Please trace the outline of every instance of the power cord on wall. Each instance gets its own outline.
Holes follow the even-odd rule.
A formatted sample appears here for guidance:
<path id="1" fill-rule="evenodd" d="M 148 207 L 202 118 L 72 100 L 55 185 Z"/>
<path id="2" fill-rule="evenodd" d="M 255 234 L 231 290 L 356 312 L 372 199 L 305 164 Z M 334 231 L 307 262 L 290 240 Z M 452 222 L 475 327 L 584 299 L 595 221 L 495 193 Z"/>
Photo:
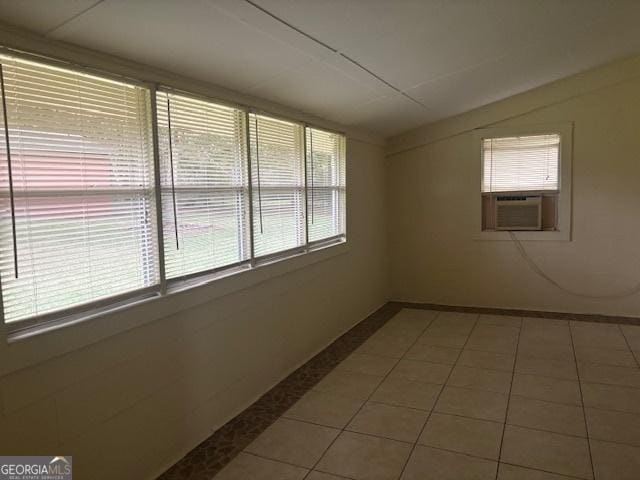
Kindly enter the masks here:
<path id="1" fill-rule="evenodd" d="M 510 236 L 520 255 L 534 272 L 535 273 L 559 289 L 569 294 L 580 297 L 596 299 L 615 299 L 628 297 L 640 293 L 640 283 L 628 290 L 613 294 L 594 295 L 586 294 L 572 290 L 561 285 L 543 271 L 527 253 L 520 241 L 513 231 L 509 231 Z"/>

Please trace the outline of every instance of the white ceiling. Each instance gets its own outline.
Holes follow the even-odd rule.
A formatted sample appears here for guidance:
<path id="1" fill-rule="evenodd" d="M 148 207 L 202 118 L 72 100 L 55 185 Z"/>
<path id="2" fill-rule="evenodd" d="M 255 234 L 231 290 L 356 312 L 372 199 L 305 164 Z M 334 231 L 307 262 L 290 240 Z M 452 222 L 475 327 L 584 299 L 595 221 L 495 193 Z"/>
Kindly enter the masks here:
<path id="1" fill-rule="evenodd" d="M 0 0 L 0 19 L 54 38 L 130 59 L 286 105 L 332 121 L 389 136 L 435 120 L 450 116 L 625 56 L 640 53 L 640 0 L 142 0 Z"/>

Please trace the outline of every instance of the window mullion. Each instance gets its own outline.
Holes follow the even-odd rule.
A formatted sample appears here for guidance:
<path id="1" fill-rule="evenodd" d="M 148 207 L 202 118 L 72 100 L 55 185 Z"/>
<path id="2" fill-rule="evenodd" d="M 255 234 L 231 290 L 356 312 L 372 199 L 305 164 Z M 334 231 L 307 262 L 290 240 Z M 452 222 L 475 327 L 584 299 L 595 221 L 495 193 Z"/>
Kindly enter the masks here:
<path id="1" fill-rule="evenodd" d="M 164 253 L 164 234 L 162 214 L 162 193 L 161 182 L 160 159 L 158 132 L 157 104 L 156 97 L 157 85 L 152 85 L 150 88 L 152 135 L 154 166 L 155 212 L 156 222 L 157 247 L 160 281 L 160 291 L 162 295 L 166 294 L 167 286 Z"/>
<path id="2" fill-rule="evenodd" d="M 305 124 L 303 128 L 303 140 L 304 162 L 304 213 L 305 223 L 304 221 L 305 229 L 305 250 L 308 251 L 309 249 L 309 239 L 308 204 L 308 184 L 307 165 L 308 161 L 307 146 L 307 131 L 309 127 Z"/>
<path id="3" fill-rule="evenodd" d="M 249 113 L 248 109 L 244 109 L 245 129 L 245 137 L 246 153 L 248 184 L 249 221 L 250 260 L 251 267 L 255 266 L 255 253 L 254 228 L 253 190 L 252 165 L 251 148 L 250 125 Z"/>

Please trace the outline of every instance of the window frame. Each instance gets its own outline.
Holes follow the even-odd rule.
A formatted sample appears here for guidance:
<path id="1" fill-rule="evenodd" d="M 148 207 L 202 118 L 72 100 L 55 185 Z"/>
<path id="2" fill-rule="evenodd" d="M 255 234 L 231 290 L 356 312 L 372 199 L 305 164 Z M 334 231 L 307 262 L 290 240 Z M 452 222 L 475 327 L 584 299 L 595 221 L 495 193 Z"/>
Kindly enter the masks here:
<path id="1" fill-rule="evenodd" d="M 288 119 L 281 116 L 249 108 L 246 114 L 245 121 L 248 126 L 246 139 L 247 145 L 249 172 L 249 187 L 251 191 L 252 208 L 250 222 L 252 227 L 250 240 L 252 265 L 262 262 L 268 261 L 292 254 L 304 252 L 308 245 L 308 228 L 306 223 L 307 213 L 307 198 L 308 186 L 306 176 L 307 167 L 306 144 L 306 131 L 309 126 L 304 122 Z M 256 171 L 257 189 L 254 180 L 253 173 L 254 165 L 259 168 L 259 155 L 254 159 L 252 132 L 252 126 L 257 125 L 261 117 L 270 120 L 289 123 L 298 127 L 300 136 L 300 157 L 301 169 L 300 176 L 302 180 L 301 185 L 260 185 L 260 172 Z M 256 231 L 255 205 L 256 193 L 260 196 L 262 191 L 281 192 L 293 192 L 296 196 L 300 194 L 300 218 L 296 220 L 299 226 L 302 226 L 304 239 L 301 244 L 281 250 L 258 254 L 256 252 Z M 254 133 L 256 144 L 259 148 L 259 135 Z M 260 200 L 258 208 L 262 208 Z M 258 214 L 262 217 L 262 211 Z"/>
<path id="2" fill-rule="evenodd" d="M 483 168 L 483 140 L 493 138 L 555 134 L 560 135 L 558 184 L 557 197 L 557 228 L 553 231 L 520 231 L 516 233 L 519 240 L 524 241 L 572 241 L 572 179 L 573 147 L 573 122 L 561 122 L 541 125 L 525 125 L 503 126 L 473 130 L 474 171 L 478 186 L 477 195 L 477 206 L 474 217 L 475 229 L 473 240 L 511 241 L 510 231 L 491 231 L 482 229 L 482 197 L 487 194 L 482 192 Z M 542 191 L 527 191 L 499 192 L 503 195 L 534 195 L 538 193 L 544 193 L 557 192 L 549 190 Z"/>
<path id="3" fill-rule="evenodd" d="M 306 206 L 307 212 L 311 207 L 311 212 L 307 214 L 306 223 L 307 242 L 314 244 L 321 244 L 332 238 L 346 234 L 346 144 L 344 136 L 339 139 L 336 178 L 338 180 L 330 185 L 321 185 L 317 186 L 312 183 L 309 188 L 309 176 L 314 181 L 314 172 L 308 170 L 308 166 L 313 164 L 313 145 L 312 140 L 314 131 L 325 134 L 333 134 L 333 132 L 313 127 L 309 127 L 304 131 L 305 139 L 305 181 L 307 185 Z M 334 213 L 332 217 L 332 221 L 342 227 L 342 233 L 331 235 L 310 240 L 310 231 L 314 221 L 314 195 L 316 191 L 325 192 L 329 192 L 333 198 L 332 202 Z"/>
<path id="4" fill-rule="evenodd" d="M 157 86 L 152 97 L 156 102 L 155 107 L 157 108 L 157 94 L 161 93 L 169 99 L 171 95 L 188 98 L 237 110 L 243 117 L 243 143 L 240 147 L 245 151 L 242 160 L 245 169 L 246 185 L 229 187 L 203 187 L 177 186 L 172 182 L 171 186 L 163 186 L 162 177 L 163 176 L 161 154 L 159 145 L 160 137 L 158 130 L 158 146 L 157 151 L 159 166 L 159 190 L 160 194 L 159 207 L 162 211 L 163 204 L 162 195 L 168 190 L 174 195 L 178 191 L 197 193 L 233 191 L 236 196 L 243 193 L 247 194 L 247 206 L 245 216 L 246 225 L 242 232 L 246 234 L 249 232 L 249 226 L 252 216 L 252 212 L 249 203 L 251 199 L 250 170 L 247 160 L 249 152 L 246 135 L 247 109 L 240 107 L 216 101 L 212 99 L 177 91 L 163 87 Z M 242 265 L 250 263 L 252 254 L 250 238 L 243 239 L 243 243 L 246 243 L 248 252 L 246 258 L 212 268 L 207 268 L 169 278 L 167 276 L 165 258 L 162 262 L 164 285 L 162 291 L 166 292 L 169 285 L 182 282 L 200 276 L 212 274 L 228 269 L 235 268 Z M 163 257 L 166 257 L 164 231 L 165 225 L 163 220 L 157 228 L 162 228 L 163 244 Z M 153 114 L 154 129 L 159 130 L 157 111 Z M 173 141 L 170 136 L 168 142 Z"/>
<path id="5" fill-rule="evenodd" d="M 5 322 L 2 301 L 2 286 L 0 281 L 0 337 L 5 337 L 5 343 L 11 343 L 77 324 L 89 324 L 88 320 L 103 320 L 116 334 L 172 313 L 156 305 L 166 304 L 179 305 L 172 310 L 178 311 L 211 300 L 229 292 L 243 289 L 272 277 L 345 253 L 349 248 L 347 241 L 347 186 L 344 187 L 345 205 L 343 232 L 334 236 L 310 242 L 308 236 L 308 227 L 306 207 L 308 199 L 306 140 L 308 127 L 342 136 L 344 161 L 346 166 L 346 147 L 347 139 L 345 133 L 237 103 L 221 100 L 211 96 L 175 88 L 164 84 L 127 77 L 31 53 L 0 49 L 2 53 L 8 56 L 128 83 L 147 90 L 151 107 L 151 124 L 154 176 L 152 184 L 154 191 L 150 197 L 156 211 L 156 247 L 160 281 L 156 285 L 78 305 L 47 314 L 11 322 Z M 298 247 L 258 257 L 254 256 L 253 221 L 253 183 L 248 181 L 249 203 L 249 233 L 250 257 L 239 262 L 208 270 L 170 279 L 166 279 L 162 210 L 162 192 L 156 94 L 160 91 L 182 95 L 238 109 L 244 112 L 247 174 L 251 180 L 251 150 L 249 132 L 249 114 L 253 113 L 300 124 L 302 128 L 304 163 L 303 202 L 305 210 L 304 233 L 304 243 Z M 146 318 L 131 320 L 114 328 L 107 317 L 142 308 L 146 313 Z M 193 301 L 186 301 L 181 297 L 183 292 L 193 290 L 202 291 L 203 287 L 226 293 L 210 295 L 204 298 L 195 291 Z"/>
<path id="6" fill-rule="evenodd" d="M 119 305 L 131 301 L 137 301 L 155 296 L 161 291 L 162 266 L 158 263 L 162 257 L 156 252 L 157 258 L 153 259 L 156 263 L 155 282 L 149 285 L 112 294 L 62 308 L 12 321 L 6 323 L 3 301 L 3 290 L 0 277 L 0 326 L 8 332 L 7 337 L 17 330 L 36 329 L 40 326 L 55 322 L 62 317 L 76 317 L 95 310 L 99 310 L 111 305 Z M 155 156 L 155 145 L 153 140 L 155 120 L 154 111 L 150 103 L 153 95 L 153 90 L 144 82 L 137 80 L 119 77 L 112 75 L 86 71 L 76 66 L 52 59 L 43 60 L 26 54 L 21 54 L 1 49 L 0 54 L 11 59 L 33 63 L 55 69 L 63 69 L 73 73 L 95 77 L 111 82 L 116 82 L 140 89 L 147 98 L 149 121 L 144 123 L 143 128 L 147 129 L 150 134 L 149 143 L 150 152 L 149 165 L 153 170 L 153 175 L 149 175 L 149 184 L 145 187 L 132 187 L 121 191 L 111 188 L 96 189 L 87 195 L 98 195 L 109 192 L 128 193 L 148 198 L 150 211 L 156 219 L 150 221 L 150 228 L 156 229 L 158 224 L 156 212 L 155 185 L 156 169 Z M 78 196 L 78 191 L 65 187 L 47 189 L 43 198 L 52 198 Z M 16 198 L 25 195 L 25 191 L 12 194 Z M 3 121 L 2 132 L 4 142 L 8 141 L 5 137 L 5 127 Z M 0 59 L 0 64 L 4 64 L 4 60 Z"/>

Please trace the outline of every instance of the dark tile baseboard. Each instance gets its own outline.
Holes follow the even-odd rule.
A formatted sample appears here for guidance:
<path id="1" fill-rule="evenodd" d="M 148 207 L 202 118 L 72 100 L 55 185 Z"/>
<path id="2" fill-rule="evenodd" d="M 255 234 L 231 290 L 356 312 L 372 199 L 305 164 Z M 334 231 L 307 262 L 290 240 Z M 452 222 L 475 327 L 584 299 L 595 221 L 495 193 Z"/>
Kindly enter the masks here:
<path id="1" fill-rule="evenodd" d="M 426 309 L 441 311 L 558 319 L 621 324 L 640 325 L 640 318 L 591 314 L 579 314 L 495 308 L 445 305 L 391 301 L 384 305 L 341 336 L 326 348 L 288 376 L 249 407 L 227 423 L 160 476 L 158 480 L 210 480 L 263 431 L 284 413 L 310 389 L 398 312 L 403 308 Z"/>
<path id="2" fill-rule="evenodd" d="M 523 317 L 544 318 L 605 323 L 616 323 L 640 326 L 640 317 L 615 316 L 599 314 L 592 314 L 540 311 L 532 310 L 510 309 L 487 307 L 465 306 L 457 306 L 437 304 L 406 302 L 391 301 L 389 304 L 396 305 L 399 309 L 404 308 L 426 309 L 430 310 L 481 314 L 492 315 L 518 316 Z"/>

